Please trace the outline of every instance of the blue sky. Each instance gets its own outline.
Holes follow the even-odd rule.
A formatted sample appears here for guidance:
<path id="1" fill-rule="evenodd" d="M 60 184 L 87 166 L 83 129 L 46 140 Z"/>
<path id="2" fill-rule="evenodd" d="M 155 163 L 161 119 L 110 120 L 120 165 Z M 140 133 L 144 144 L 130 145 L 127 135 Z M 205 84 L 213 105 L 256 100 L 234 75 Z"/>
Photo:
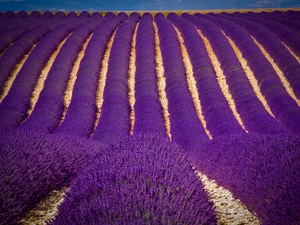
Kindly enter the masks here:
<path id="1" fill-rule="evenodd" d="M 0 11 L 3 12 L 11 10 L 14 11 L 21 11 L 19 10 L 31 11 L 35 10 L 44 11 L 48 10 L 53 11 L 81 11 L 85 10 L 90 11 L 128 11 L 151 10 L 195 10 L 218 9 L 237 9 L 260 8 L 293 8 L 297 7 L 300 8 L 300 0 L 0 0 Z"/>

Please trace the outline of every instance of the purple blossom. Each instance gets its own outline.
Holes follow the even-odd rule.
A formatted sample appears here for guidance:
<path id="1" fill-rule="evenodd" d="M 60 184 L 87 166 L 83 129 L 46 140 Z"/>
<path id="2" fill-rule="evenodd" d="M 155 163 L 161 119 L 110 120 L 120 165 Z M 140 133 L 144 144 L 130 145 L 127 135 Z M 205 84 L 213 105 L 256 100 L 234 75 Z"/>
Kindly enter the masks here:
<path id="1" fill-rule="evenodd" d="M 70 182 L 84 166 L 91 163 L 96 153 L 105 152 L 105 146 L 99 143 L 84 140 L 61 134 L 59 135 L 48 135 L 34 132 L 27 130 L 17 130 L 10 132 L 2 132 L 0 138 L 0 158 L 2 163 L 0 165 L 0 183 L 1 187 L 0 206 L 0 224 L 14 224 L 24 217 L 26 212 L 34 207 L 38 202 L 46 197 L 51 191 L 60 189 L 64 186 L 69 185 Z"/>
<path id="2" fill-rule="evenodd" d="M 162 137 L 150 135 L 137 135 L 123 139 L 110 147 L 109 153 L 104 156 L 97 156 L 92 164 L 72 182 L 70 192 L 68 192 L 66 199 L 59 208 L 59 213 L 53 224 L 106 224 L 110 223 L 117 224 L 192 224 L 217 224 L 212 204 L 208 201 L 209 197 L 205 191 L 201 182 L 196 176 L 184 154 L 182 149 L 177 145 Z"/>
<path id="3" fill-rule="evenodd" d="M 299 162 L 300 152 L 300 141 L 298 137 L 285 134 L 261 135 L 263 134 L 244 134 L 242 135 L 225 136 L 213 139 L 210 143 L 199 145 L 192 151 L 188 153 L 188 157 L 196 168 L 218 183 L 232 192 L 234 196 L 242 201 L 250 211 L 257 214 L 262 224 L 296 224 L 299 222 L 300 192 L 299 186 L 300 182 L 300 166 Z"/>
<path id="4" fill-rule="evenodd" d="M 128 97 L 128 74 L 130 54 L 131 44 L 133 33 L 140 16 L 136 13 L 132 13 L 128 18 L 124 20 L 118 28 L 114 38 L 109 59 L 106 80 L 103 97 L 103 104 L 101 110 L 101 114 L 96 128 L 92 137 L 94 140 L 98 140 L 105 143 L 112 143 L 117 139 L 129 135 L 130 121 L 130 107 Z"/>

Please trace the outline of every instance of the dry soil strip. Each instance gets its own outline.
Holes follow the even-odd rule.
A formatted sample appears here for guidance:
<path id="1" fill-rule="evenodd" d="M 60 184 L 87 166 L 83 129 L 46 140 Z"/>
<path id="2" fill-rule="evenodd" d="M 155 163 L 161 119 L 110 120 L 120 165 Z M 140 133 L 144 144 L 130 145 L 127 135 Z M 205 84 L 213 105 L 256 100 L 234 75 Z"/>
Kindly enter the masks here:
<path id="1" fill-rule="evenodd" d="M 31 96 L 30 103 L 30 107 L 27 112 L 27 118 L 29 117 L 33 110 L 38 100 L 40 94 L 44 86 L 45 81 L 54 62 L 60 50 L 70 35 L 68 35 L 64 40 L 59 43 L 56 49 L 49 58 L 46 64 L 40 74 L 40 75 L 37 80 L 33 91 Z"/>
<path id="2" fill-rule="evenodd" d="M 184 41 L 179 30 L 174 26 L 174 28 L 177 34 L 183 59 L 184 65 L 185 66 L 187 83 L 189 88 L 190 93 L 192 97 L 195 109 L 203 127 L 209 139 L 212 139 L 212 136 L 207 128 L 207 125 L 203 114 L 202 111 L 201 100 L 200 102 L 199 94 L 197 88 L 197 83 L 194 76 L 193 71 L 193 67 L 191 62 L 186 48 L 184 44 Z"/>
<path id="3" fill-rule="evenodd" d="M 278 66 L 275 62 L 274 60 L 264 48 L 253 36 L 251 36 L 255 43 L 260 49 L 262 53 L 272 66 L 278 76 L 281 81 L 282 85 L 283 85 L 287 92 L 295 101 L 298 105 L 299 107 L 300 105 L 300 99 L 298 99 L 293 91 L 293 90 L 290 84 L 286 78 L 285 79 L 284 73 Z"/>
<path id="4" fill-rule="evenodd" d="M 259 221 L 257 217 L 250 212 L 240 201 L 234 198 L 231 192 L 218 185 L 214 180 L 210 180 L 203 174 L 198 171 L 196 171 L 197 176 L 200 178 L 204 185 L 205 190 L 209 193 L 210 197 L 210 201 L 212 201 L 215 207 L 215 210 L 217 214 L 218 221 L 218 225 L 224 225 L 228 224 L 233 225 L 240 225 L 244 224 L 259 225 Z"/>
<path id="5" fill-rule="evenodd" d="M 96 92 L 96 105 L 97 107 L 96 118 L 93 131 L 95 130 L 98 124 L 101 113 L 101 110 L 103 102 L 104 86 L 105 88 L 107 74 L 108 70 L 108 63 L 110 56 L 112 46 L 116 32 L 118 28 L 117 27 L 111 36 L 107 44 L 106 49 L 104 54 L 103 59 L 101 63 L 101 68 L 98 82 L 98 86 Z M 94 135 L 93 134 L 92 132 L 90 136 Z"/>
<path id="6" fill-rule="evenodd" d="M 42 225 L 46 225 L 46 223 L 52 221 L 58 214 L 58 209 L 59 205 L 64 201 L 64 199 L 66 192 L 70 189 L 65 187 L 64 188 L 58 191 L 55 190 L 51 192 L 51 194 L 46 198 L 39 202 L 36 207 L 28 212 L 24 218 L 19 221 L 20 224 L 25 225 L 35 225 L 37 224 Z"/>
<path id="7" fill-rule="evenodd" d="M 155 37 L 155 42 L 156 62 L 156 68 L 158 88 L 159 99 L 161 103 L 162 107 L 163 116 L 166 129 L 166 133 L 171 141 L 172 137 L 170 129 L 171 124 L 170 123 L 168 108 L 168 100 L 166 94 L 165 87 L 166 89 L 166 80 L 164 74 L 164 69 L 163 65 L 162 56 L 159 43 L 160 43 L 158 34 L 158 30 L 157 26 L 155 22 L 153 22 Z"/>
<path id="8" fill-rule="evenodd" d="M 72 98 L 72 94 L 76 79 L 77 79 L 77 73 L 79 69 L 80 63 L 83 57 L 84 57 L 84 53 L 89 42 L 93 34 L 93 32 L 87 39 L 84 43 L 79 53 L 78 54 L 77 58 L 74 63 L 73 66 L 72 70 L 70 74 L 69 81 L 68 79 L 67 85 L 64 96 L 64 108 L 62 113 L 62 117 L 60 123 L 62 123 L 64 119 L 68 108 L 70 104 Z"/>
<path id="9" fill-rule="evenodd" d="M 256 95 L 259 100 L 260 100 L 264 107 L 271 116 L 275 118 L 263 94 L 261 93 L 258 82 L 249 66 L 248 67 L 247 61 L 242 55 L 241 51 L 239 49 L 236 45 L 233 40 L 224 34 L 224 36 L 228 39 L 229 43 L 233 49 L 237 57 L 240 62 L 243 69 L 252 87 L 252 88 Z"/>
<path id="10" fill-rule="evenodd" d="M 300 65 L 300 57 L 299 57 L 293 52 L 289 46 L 288 46 L 283 42 L 281 42 L 286 48 L 294 57 L 298 62 Z"/>
<path id="11" fill-rule="evenodd" d="M 216 77 L 219 85 L 222 91 L 235 118 L 243 129 L 247 132 L 248 132 L 244 126 L 243 122 L 238 112 L 237 111 L 234 100 L 229 90 L 229 88 L 227 84 L 225 76 L 221 67 L 218 59 L 212 48 L 212 47 L 209 41 L 202 33 L 198 28 L 197 30 L 205 45 L 206 51 L 207 51 L 213 66 L 216 73 Z"/>
<path id="12" fill-rule="evenodd" d="M 10 75 L 6 81 L 4 85 L 4 87 L 2 93 L 0 95 L 0 103 L 1 103 L 8 93 L 13 83 L 21 69 L 22 69 L 23 65 L 26 61 L 30 54 L 32 52 L 36 45 L 33 45 L 29 52 L 23 56 L 23 57 L 18 64 L 15 65 L 15 67 Z"/>
<path id="13" fill-rule="evenodd" d="M 136 60 L 136 51 L 135 46 L 136 48 L 136 42 L 137 30 L 139 26 L 139 23 L 136 24 L 136 25 L 132 39 L 131 49 L 130 56 L 129 64 L 128 77 L 128 96 L 130 107 L 130 135 L 132 135 L 134 126 L 135 118 L 134 108 L 135 102 L 135 82 L 136 64 L 135 66 Z"/>

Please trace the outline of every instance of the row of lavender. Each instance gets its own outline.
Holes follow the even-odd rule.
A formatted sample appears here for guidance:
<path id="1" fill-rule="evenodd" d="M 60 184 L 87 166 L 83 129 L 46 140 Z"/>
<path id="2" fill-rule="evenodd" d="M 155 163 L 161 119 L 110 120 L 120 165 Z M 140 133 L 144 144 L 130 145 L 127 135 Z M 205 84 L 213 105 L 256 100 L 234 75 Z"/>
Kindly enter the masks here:
<path id="1" fill-rule="evenodd" d="M 237 109 L 247 130 L 251 132 L 276 133 L 284 130 L 281 124 L 294 133 L 299 133 L 299 107 L 292 98 L 290 98 L 273 69 L 248 34 L 236 24 L 224 19 L 213 18 L 217 15 L 200 15 L 192 16 L 187 14 L 181 15 L 185 20 L 170 14 L 169 19 L 180 29 L 180 23 L 189 24 L 190 28 L 186 32 L 181 29 L 181 33 L 193 32 L 185 42 L 191 58 L 200 96 L 200 100 L 203 105 L 203 114 L 208 124 L 208 128 L 214 137 L 224 134 L 239 132 L 243 132 L 233 117 L 225 99 L 220 91 L 213 75 L 214 71 L 199 35 L 195 33 L 194 25 L 202 31 L 209 40 L 220 62 L 228 83 L 230 91 L 234 97 Z M 87 27 L 78 28 L 75 33 L 67 41 L 52 67 L 36 108 L 30 117 L 23 126 L 29 126 L 39 127 L 52 133 L 57 127 L 63 110 L 62 96 L 74 62 L 82 44 L 102 21 L 97 19 L 96 13 L 92 18 L 95 22 Z M 59 26 L 42 40 L 34 50 L 18 75 L 8 95 L 1 104 L 4 111 L 8 109 L 16 114 L 11 121 L 5 118 L 2 127 L 16 127 L 26 119 L 26 112 L 29 106 L 29 100 L 36 80 L 50 54 L 54 51 L 56 45 L 80 24 L 70 24 L 70 28 Z M 71 125 L 76 124 L 76 118 L 89 121 L 84 122 L 86 127 L 75 125 L 80 129 L 86 129 L 78 132 L 78 136 L 87 136 L 93 132 L 91 123 L 94 123 L 96 107 L 94 101 L 99 70 L 99 63 L 103 57 L 104 46 L 108 43 L 106 39 L 103 43 L 98 62 L 89 62 L 84 60 L 77 76 L 78 79 L 75 86 L 75 90 L 78 85 L 90 87 L 92 85 L 94 89 L 88 89 L 89 94 L 78 94 L 82 100 L 76 100 L 76 95 L 83 90 L 74 91 L 74 98 L 67 114 L 66 120 L 58 130 L 68 131 L 75 132 Z M 51 24 L 37 27 L 22 37 L 6 50 L 0 61 L 5 69 L 1 71 L 1 81 L 2 89 L 14 66 L 35 43 L 51 30 Z M 266 111 L 256 97 L 238 60 L 224 36 L 220 31 L 220 28 L 237 43 L 244 56 L 247 60 L 260 86 L 261 91 L 266 98 L 271 110 L 280 124 L 273 119 Z M 274 57 L 284 71 L 297 97 L 299 84 L 297 72 L 300 65 L 281 43 L 277 37 L 264 29 L 264 33 L 268 34 L 276 44 L 277 48 L 274 52 Z M 50 97 L 56 107 L 51 110 L 52 115 L 45 127 L 43 115 L 48 105 L 53 105 L 48 101 L 42 99 Z M 83 67 L 91 66 L 98 69 L 94 71 L 94 75 L 90 75 L 89 81 L 81 81 L 81 75 L 83 80 L 87 80 L 86 76 L 79 74 L 91 72 Z M 79 113 L 80 102 L 92 101 L 84 109 L 94 108 L 90 113 L 84 112 Z M 18 89 L 18 94 L 23 96 L 19 104 L 9 99 L 17 99 L 13 94 L 15 89 Z M 258 30 L 254 23 L 247 22 L 248 32 Z M 184 69 L 181 58 L 177 58 L 176 66 L 182 64 L 180 73 L 184 75 Z M 59 86 L 54 90 L 52 83 L 58 79 L 65 79 L 58 82 Z M 209 83 L 211 91 L 208 95 L 205 90 L 205 82 Z M 197 51 L 192 51 L 192 47 L 187 45 L 196 41 Z M 204 67 L 204 62 L 195 62 L 197 57 L 208 60 Z M 27 74 L 30 69 L 32 76 L 24 79 L 22 74 Z M 60 38 L 56 37 L 56 43 L 53 40 L 56 32 L 61 34 Z M 44 56 L 37 62 L 34 55 L 40 55 Z M 51 38 L 52 47 L 44 45 Z M 19 87 L 24 83 L 28 84 L 27 89 Z M 71 113 L 75 103 L 79 102 L 73 113 Z M 228 17 L 232 20 L 236 16 L 218 15 Z M 258 31 L 256 37 L 262 36 L 262 31 Z M 123 56 L 128 57 L 129 49 Z M 81 18 L 87 19 L 86 15 L 82 14 Z M 258 110 L 249 112 L 253 107 Z M 127 88 L 123 94 L 127 97 Z M 81 40 L 76 39 L 76 32 Z M 167 57 L 168 50 L 162 57 Z M 176 55 L 180 55 L 180 50 L 178 49 Z M 26 41 L 30 36 L 31 42 Z M 40 46 L 45 50 L 38 50 Z M 65 57 L 69 54 L 73 58 Z M 288 63 L 279 63 L 283 60 Z M 203 72 L 199 67 L 205 68 Z M 167 89 L 172 86 L 167 84 Z M 41 53 L 47 50 L 47 54 Z M 18 109 L 13 108 L 16 104 Z M 218 117 L 221 113 L 223 118 Z M 111 29 L 117 28 L 113 25 Z M 87 52 L 85 58 L 89 57 Z M 125 63 L 129 61 L 124 58 Z M 12 113 L 6 112 L 2 115 Z M 165 62 L 164 67 L 168 68 Z M 172 110 L 172 103 L 169 109 Z M 227 57 L 223 57 L 226 52 Z M 60 62 L 64 60 L 64 65 Z M 244 20 L 239 19 L 240 23 Z M 194 39 L 190 40 L 192 35 Z M 70 116 L 74 118 L 69 120 Z"/>
<path id="2" fill-rule="evenodd" d="M 206 52 L 203 42 L 195 30 L 195 26 L 206 36 L 219 60 L 238 112 L 241 117 L 247 131 L 251 132 L 270 133 L 287 132 L 286 129 L 298 135 L 300 125 L 299 106 L 288 94 L 274 70 L 252 39 L 249 34 L 253 35 L 266 48 L 283 71 L 297 98 L 299 98 L 299 63 L 284 46 L 278 36 L 257 23 L 252 22 L 248 19 L 240 19 L 241 16 L 250 17 L 246 15 L 194 15 L 184 14 L 180 17 L 175 14 L 170 14 L 168 23 L 172 22 L 180 31 L 183 37 L 191 60 L 204 115 L 208 129 L 214 137 L 224 134 L 244 132 L 233 116 L 227 102 L 219 88 L 214 73 L 214 69 Z M 74 127 L 78 127 L 76 135 L 89 137 L 94 127 L 96 110 L 95 95 L 100 68 L 107 42 L 115 28 L 127 15 L 119 14 L 120 21 L 115 24 L 105 25 L 112 23 L 112 19 L 104 23 L 111 15 L 98 19 L 102 15 L 94 14 L 90 17 L 83 13 L 75 19 L 70 14 L 63 20 L 54 19 L 63 17 L 58 12 L 52 19 L 38 19 L 39 23 L 29 22 L 34 28 L 22 36 L 7 49 L 0 59 L 0 63 L 4 68 L 1 72 L 1 90 L 15 65 L 37 43 L 29 58 L 25 63 L 0 107 L 3 112 L 1 127 L 6 129 L 18 127 L 25 120 L 21 127 L 33 127 L 41 131 L 54 132 L 61 122 L 62 112 L 64 110 L 63 97 L 74 62 L 81 47 L 89 35 L 96 36 L 95 28 L 104 22 L 99 30 L 104 29 L 107 34 L 103 35 L 106 39 L 100 45 L 101 51 L 91 50 L 97 40 L 91 42 L 81 63 L 73 93 L 73 98 L 66 115 L 65 119 L 57 131 L 70 132 L 75 132 Z M 71 33 L 55 61 L 48 76 L 38 102 L 32 114 L 27 120 L 27 112 L 29 107 L 31 94 L 39 74 L 57 45 Z M 265 97 L 276 119 L 269 115 L 257 98 L 235 54 L 221 30 L 237 44 L 259 84 L 260 90 Z M 106 90 L 109 89 L 110 75 L 119 71 L 128 72 L 131 35 L 128 40 L 127 49 L 123 54 L 124 69 L 109 68 Z M 185 74 L 181 56 L 172 64 L 168 59 L 164 60 L 165 76 L 170 73 L 167 67 L 171 67 L 177 74 Z M 174 115 L 174 119 L 171 133 L 181 133 L 180 129 L 187 130 L 186 127 L 176 128 L 177 124 L 186 124 L 177 122 L 178 115 Z M 177 50 L 172 46 L 172 52 L 176 55 L 181 55 L 176 35 L 172 27 L 173 35 L 167 33 L 168 38 L 173 36 L 174 40 L 177 44 Z M 123 97 L 127 97 L 127 76 L 125 73 L 124 78 Z M 2 35 L 3 39 L 12 40 L 11 28 Z M 194 112 L 191 100 L 184 99 L 184 103 L 192 105 L 191 110 L 186 108 L 187 112 Z M 164 50 L 165 44 L 162 44 L 163 58 L 168 58 L 169 51 Z M 124 132 L 128 134 L 129 119 L 125 119 Z M 185 77 L 181 77 L 180 85 L 186 84 Z M 115 65 L 113 53 L 109 65 Z M 172 86 L 167 80 L 167 94 Z M 116 42 L 112 49 L 121 49 Z M 140 57 L 136 58 L 136 66 L 138 69 Z M 246 30 L 232 21 L 237 20 Z M 168 110 L 173 111 L 172 99 Z M 129 112 L 124 104 L 122 112 Z M 189 93 L 186 86 L 182 93 Z M 89 107 L 80 107 L 83 102 Z M 79 25 L 88 21 L 90 25 Z M 105 113 L 107 99 L 103 107 Z M 272 48 L 270 42 L 277 44 Z M 56 89 L 51 87 L 57 82 Z M 268 35 L 268 39 L 259 37 Z M 113 89 L 119 87 L 113 83 Z M 109 31 L 104 28 L 111 26 Z M 98 60 L 91 58 L 96 55 Z M 50 105 L 54 106 L 49 112 Z M 45 118 L 46 110 L 49 115 Z M 5 117 L 10 114 L 11 119 Z M 164 38 L 160 36 L 162 43 Z M 147 61 L 142 63 L 149 65 Z M 93 72 L 90 68 L 96 68 Z M 112 79 L 120 79 L 119 76 Z M 105 117 L 104 113 L 100 120 Z M 206 87 L 210 88 L 208 93 Z"/>
<path id="3" fill-rule="evenodd" d="M 296 222 L 299 216 L 295 210 L 299 205 L 297 188 L 298 178 L 291 180 L 290 172 L 297 173 L 300 164 L 295 159 L 299 152 L 299 140 L 288 135 L 289 131 L 299 135 L 299 108 L 287 94 L 282 85 L 258 49 L 241 27 L 231 21 L 244 21 L 236 18 L 246 15 L 184 15 L 169 14 L 167 19 L 160 13 L 153 18 L 157 25 L 166 83 L 166 91 L 171 124 L 171 132 L 173 140 L 185 148 L 195 166 L 229 189 L 253 211 L 257 213 L 264 224 L 273 224 L 285 222 Z M 134 134 L 154 131 L 160 135 L 166 136 L 158 94 L 155 69 L 154 32 L 151 14 L 144 14 L 142 18 L 134 12 L 129 18 L 121 12 L 116 18 L 109 14 L 103 19 L 99 15 L 91 17 L 80 16 L 61 27 L 54 23 L 46 35 L 39 41 L 22 68 L 8 94 L 0 105 L 2 130 L 19 128 L 19 130 L 36 130 L 43 133 L 56 133 L 82 137 L 88 137 L 93 133 L 92 139 L 111 145 L 115 140 L 129 135 L 130 123 L 130 109 L 128 97 L 128 75 L 130 48 L 134 29 L 138 22 L 136 53 L 135 115 Z M 219 60 L 238 111 L 249 134 L 245 136 L 244 131 L 234 118 L 216 80 L 213 67 L 207 54 L 202 40 L 194 27 L 201 30 L 210 42 Z M 204 117 L 207 123 L 207 127 L 214 138 L 210 142 L 197 116 L 185 77 L 185 70 L 176 33 L 173 24 L 180 31 L 192 63 Z M 248 61 L 250 66 L 259 82 L 276 120 L 269 115 L 255 95 L 237 58 L 220 28 L 234 40 Z M 116 31 L 109 60 L 107 78 L 103 98 L 104 100 L 98 125 L 93 131 L 96 111 L 95 95 L 99 73 L 106 45 L 114 30 Z M 31 93 L 38 76 L 54 48 L 72 32 L 63 46 L 51 69 L 37 103 L 31 115 L 26 119 Z M 63 108 L 63 95 L 72 66 L 83 43 L 93 33 L 79 68 L 71 102 L 64 119 L 61 123 L 61 116 Z M 283 67 L 292 66 L 285 71 L 296 95 L 299 83 L 296 72 L 300 65 L 291 60 L 290 63 L 283 63 Z M 260 18 L 261 24 L 252 22 L 246 17 L 244 27 L 249 27 L 249 33 L 254 25 L 262 29 L 265 21 L 278 24 L 274 21 Z M 268 160 L 269 154 L 274 150 L 274 137 L 279 140 L 275 145 L 279 153 L 273 154 L 274 159 Z M 280 44 L 280 35 L 268 31 L 270 36 Z M 294 59 L 284 46 L 277 45 L 290 59 Z M 260 138 L 253 133 L 278 135 Z M 5 51 L 0 60 L 16 45 L 17 41 Z M 274 57 L 280 62 L 284 59 L 274 51 Z M 220 171 L 209 169 L 212 164 L 217 168 L 227 168 Z M 274 195 L 266 198 L 266 190 L 272 190 Z M 248 149 L 238 154 L 234 151 L 241 147 Z M 77 196 L 76 184 L 74 180 L 74 191 L 70 195 Z M 35 66 L 35 58 L 42 58 L 41 63 Z M 287 153 L 281 155 L 279 150 L 290 149 Z M 252 188 L 254 178 L 259 188 Z M 271 170 L 275 165 L 279 165 L 280 170 Z M 228 144 L 227 148 L 222 148 L 222 141 Z M 254 170 L 260 162 L 261 171 Z M 238 171 L 243 167 L 247 163 L 246 170 Z M 142 216 L 149 217 L 146 210 Z M 261 76 L 261 71 L 270 76 Z M 274 180 L 280 185 L 274 186 Z M 275 18 L 283 16 L 274 14 Z M 222 139 L 225 134 L 227 142 Z M 239 41 L 240 36 L 245 43 Z M 264 46 L 269 45 L 262 40 Z M 245 148 L 249 142 L 251 147 Z M 261 149 L 267 149 L 264 154 Z M 258 56 L 259 61 L 254 60 Z M 279 219 L 273 216 L 278 215 Z"/>

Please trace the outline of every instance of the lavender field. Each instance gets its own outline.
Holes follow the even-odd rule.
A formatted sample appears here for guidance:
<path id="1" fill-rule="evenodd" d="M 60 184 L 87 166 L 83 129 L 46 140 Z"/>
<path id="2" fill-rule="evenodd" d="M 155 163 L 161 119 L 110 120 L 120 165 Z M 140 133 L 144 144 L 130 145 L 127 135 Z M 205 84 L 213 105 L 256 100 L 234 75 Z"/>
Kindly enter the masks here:
<path id="1" fill-rule="evenodd" d="M 269 225 L 300 224 L 300 11 L 290 11 L 217 13 L 133 13 L 43 12 L 0 12 L 0 224 L 203 224 L 264 224 Z M 228 192 L 237 206 L 233 206 L 226 200 L 220 200 L 225 192 L 216 194 L 218 188 Z M 248 214 L 244 214 L 236 207 L 242 207 Z M 214 189 L 208 187 L 215 184 Z"/>

